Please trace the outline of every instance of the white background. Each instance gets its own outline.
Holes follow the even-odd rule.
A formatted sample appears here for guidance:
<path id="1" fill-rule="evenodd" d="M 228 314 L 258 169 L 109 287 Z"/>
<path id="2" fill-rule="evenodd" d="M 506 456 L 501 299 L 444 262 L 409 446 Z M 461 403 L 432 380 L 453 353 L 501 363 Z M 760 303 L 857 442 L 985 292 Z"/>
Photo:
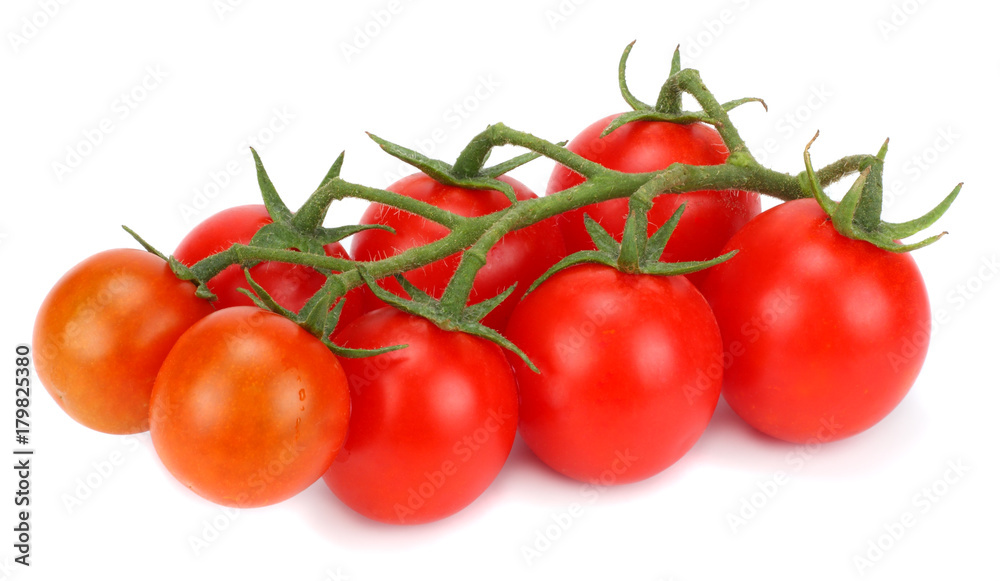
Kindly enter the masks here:
<path id="1" fill-rule="evenodd" d="M 3 522 L 0 579 L 21 579 L 615 579 L 619 580 L 997 578 L 998 512 L 996 334 L 997 322 L 996 237 L 996 100 L 1000 67 L 995 28 L 1000 9 L 990 2 L 913 0 L 660 2 L 524 0 L 484 3 L 397 0 L 351 2 L 220 0 L 164 2 L 6 0 L 0 9 L 2 101 L 0 255 L 3 267 L 1 347 L 12 375 L 15 344 L 29 341 L 35 312 L 47 289 L 72 265 L 105 248 L 135 245 L 119 226 L 127 223 L 168 253 L 194 223 L 220 209 L 259 200 L 246 142 L 255 142 L 280 193 L 295 207 L 313 190 L 339 152 L 346 149 L 345 178 L 382 187 L 403 171 L 364 136 L 366 130 L 417 149 L 436 135 L 433 154 L 451 160 L 471 136 L 497 120 L 555 141 L 572 138 L 586 124 L 623 108 L 614 79 L 620 51 L 637 38 L 630 66 L 632 89 L 643 100 L 654 101 L 674 46 L 681 42 L 685 65 L 697 68 L 721 101 L 750 95 L 765 98 L 771 111 L 747 104 L 733 118 L 764 163 L 782 171 L 800 172 L 803 146 L 818 128 L 824 131 L 812 151 L 818 166 L 850 153 L 875 152 L 888 135 L 892 140 L 886 168 L 888 219 L 905 220 L 925 212 L 962 180 L 968 185 L 940 226 L 952 234 L 916 254 L 937 316 L 929 356 L 911 395 L 884 421 L 863 435 L 807 451 L 756 434 L 722 404 L 704 436 L 686 457 L 656 478 L 603 491 L 593 503 L 580 484 L 550 473 L 519 441 L 496 483 L 472 507 L 440 523 L 404 528 L 373 524 L 345 509 L 320 482 L 296 498 L 270 508 L 227 513 L 174 483 L 157 460 L 146 435 L 124 438 L 95 433 L 69 420 L 37 383 L 33 395 L 32 549 L 30 570 L 13 563 L 14 472 L 0 471 Z M 540 160 L 514 174 L 542 193 L 551 164 Z M 101 137 L 70 172 L 54 170 L 95 130 Z M 584 512 L 556 536 L 552 518 L 580 502 Z M 329 224 L 357 221 L 364 204 L 342 203 Z M 545 534 L 558 537 L 530 563 L 522 552 Z M 729 520 L 751 499 L 759 506 L 734 532 Z M 789 478 L 769 499 L 758 494 L 779 470 Z M 897 540 L 887 534 L 906 512 L 916 520 Z M 13 429 L 13 387 L 0 408 Z M 190 539 L 206 540 L 208 547 L 196 553 Z"/>

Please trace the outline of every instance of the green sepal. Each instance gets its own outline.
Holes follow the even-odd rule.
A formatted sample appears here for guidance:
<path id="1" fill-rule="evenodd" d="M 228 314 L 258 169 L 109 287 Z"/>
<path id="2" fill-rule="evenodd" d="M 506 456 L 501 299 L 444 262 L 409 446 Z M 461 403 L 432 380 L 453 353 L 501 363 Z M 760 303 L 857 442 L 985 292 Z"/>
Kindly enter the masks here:
<path id="1" fill-rule="evenodd" d="M 411 298 L 406 299 L 382 288 L 364 268 L 358 268 L 358 272 L 377 298 L 401 311 L 430 320 L 441 329 L 449 331 L 458 331 L 488 340 L 518 355 L 532 371 L 537 373 L 538 369 L 522 351 L 508 339 L 493 329 L 482 324 L 480 320 L 513 292 L 514 286 L 509 287 L 497 296 L 475 305 L 465 307 L 459 310 L 445 308 L 439 300 L 435 299 L 411 283 L 403 275 L 395 274 L 395 278 Z"/>
<path id="2" fill-rule="evenodd" d="M 646 247 L 646 252 L 642 259 L 647 262 L 651 260 L 658 262 L 664 251 L 667 244 L 675 229 L 686 206 L 686 202 L 681 204 L 671 217 L 649 237 Z"/>
<path id="3" fill-rule="evenodd" d="M 541 154 L 536 152 L 529 152 L 514 157 L 509 160 L 494 165 L 494 166 L 483 168 L 478 175 L 490 178 L 497 178 L 529 162 L 541 157 Z M 569 142 L 562 141 L 555 145 L 564 146 Z"/>
<path id="4" fill-rule="evenodd" d="M 905 244 L 897 241 L 922 231 L 934 224 L 947 210 L 957 197 L 963 185 L 959 183 L 938 205 L 921 217 L 902 223 L 892 223 L 883 221 L 880 216 L 882 204 L 882 168 L 888 145 L 887 139 L 876 156 L 862 166 L 858 178 L 839 203 L 831 199 L 823 189 L 811 162 L 810 148 L 818 136 L 818 132 L 807 144 L 804 153 L 806 171 L 801 178 L 804 190 L 811 194 L 826 214 L 830 216 L 837 231 L 847 238 L 866 241 L 883 250 L 898 253 L 910 252 L 936 242 L 948 232 L 943 232 L 914 243 Z M 866 212 L 862 217 L 861 210 Z"/>
<path id="5" fill-rule="evenodd" d="M 205 281 L 200 280 L 196 274 L 186 265 L 185 265 L 172 256 L 166 256 L 146 241 L 134 231 L 123 224 L 122 228 L 128 233 L 148 252 L 166 261 L 168 266 L 176 277 L 181 280 L 191 282 L 196 285 L 195 295 L 200 298 L 211 301 L 215 301 L 218 297 L 210 291 Z"/>
<path id="6" fill-rule="evenodd" d="M 258 154 L 255 149 L 251 147 L 250 150 L 253 156 L 255 163 L 256 173 L 264 204 L 271 218 L 276 222 L 289 221 L 293 214 L 281 199 L 269 177 Z"/>
<path id="7" fill-rule="evenodd" d="M 395 229 L 390 226 L 379 224 L 363 224 L 359 225 L 350 225 L 335 227 L 325 227 L 315 230 L 312 235 L 320 244 L 325 245 L 343 240 L 343 239 L 358 233 L 369 230 L 379 230 L 394 234 L 396 233 Z"/>
<path id="8" fill-rule="evenodd" d="M 134 231 L 123 224 L 122 228 L 128 233 L 148 252 L 157 256 L 165 261 L 169 260 L 166 255 L 165 255 L 150 244 Z"/>
<path id="9" fill-rule="evenodd" d="M 288 223 L 274 222 L 262 226 L 251 239 L 250 245 L 257 247 L 277 249 L 293 249 L 312 254 L 325 255 L 324 245 L 336 242 L 361 231 L 376 229 L 396 233 L 391 227 L 377 224 L 371 225 L 353 225 L 331 228 L 322 228 L 309 232 L 301 232 Z"/>
<path id="10" fill-rule="evenodd" d="M 869 230 L 877 228 L 881 220 L 883 200 L 881 190 L 883 182 L 884 162 L 888 149 L 889 140 L 887 138 L 874 158 L 861 164 L 859 169 L 867 174 L 854 215 L 854 220 L 862 229 Z"/>
<path id="11" fill-rule="evenodd" d="M 670 72 L 668 78 L 663 84 L 655 107 L 657 111 L 661 111 L 670 114 L 679 114 L 681 111 L 681 103 L 682 93 L 678 84 L 674 80 L 681 69 L 680 56 L 680 45 L 677 45 L 672 57 Z"/>
<path id="12" fill-rule="evenodd" d="M 855 217 L 861 197 L 862 193 L 865 189 L 865 185 L 870 174 L 870 168 L 866 168 L 860 172 L 858 177 L 846 193 L 831 216 L 835 229 L 843 235 L 850 237 L 855 230 Z"/>
<path id="13" fill-rule="evenodd" d="M 643 269 L 643 273 L 652 275 L 669 276 L 684 275 L 703 270 L 719 264 L 728 260 L 735 256 L 739 250 L 734 250 L 710 260 L 702 261 L 675 262 L 671 263 L 658 262 L 654 264 L 647 264 Z"/>
<path id="14" fill-rule="evenodd" d="M 516 288 L 517 284 L 516 282 L 494 297 L 465 307 L 465 314 L 470 318 L 477 321 L 481 321 L 492 311 L 496 308 L 513 293 Z"/>
<path id="15" fill-rule="evenodd" d="M 329 336 L 336 324 L 348 290 L 337 273 L 328 273 L 323 285 L 304 304 L 298 315 L 298 319 L 302 321 L 303 326 L 317 337 Z M 330 320 L 333 315 L 334 321 Z"/>
<path id="16" fill-rule="evenodd" d="M 709 268 L 727 260 L 737 253 L 734 251 L 707 261 L 697 261 L 669 263 L 660 261 L 665 246 L 676 227 L 686 207 L 683 203 L 666 222 L 646 241 L 641 257 L 636 264 L 635 273 L 665 276 L 683 275 Z M 590 263 L 601 264 L 623 272 L 621 261 L 622 244 L 618 243 L 600 224 L 585 215 L 585 223 L 593 241 L 598 250 L 588 250 L 576 252 L 562 259 L 533 282 L 527 292 L 532 292 L 541 284 L 557 272 L 579 264 Z"/>
<path id="17" fill-rule="evenodd" d="M 321 342 L 336 355 L 340 357 L 351 358 L 362 358 L 375 356 L 407 348 L 407 344 L 394 345 L 375 349 L 363 349 L 347 348 L 336 344 L 326 337 L 320 337 Z"/>
<path id="18" fill-rule="evenodd" d="M 626 78 L 626 68 L 629 55 L 636 41 L 632 40 L 625 48 L 619 62 L 618 71 L 618 79 L 620 91 L 623 98 L 634 110 L 654 110 L 654 108 L 638 99 L 628 88 Z"/>
<path id="19" fill-rule="evenodd" d="M 246 279 L 253 291 L 243 288 L 236 289 L 251 299 L 258 308 L 278 314 L 294 322 L 321 341 L 332 352 L 339 357 L 360 358 L 378 355 L 405 348 L 407 345 L 397 345 L 374 349 L 355 349 L 338 346 L 328 338 L 332 334 L 343 308 L 344 300 L 340 300 L 333 309 L 328 308 L 333 295 L 329 291 L 329 281 L 304 305 L 301 313 L 295 313 L 281 306 L 252 278 L 248 270 L 244 270 Z"/>
<path id="20" fill-rule="evenodd" d="M 913 235 L 928 227 L 938 220 L 946 212 L 957 197 L 965 183 L 959 183 L 949 194 L 947 197 L 931 210 L 921 217 L 902 223 L 894 223 L 882 222 L 881 227 L 886 234 L 896 239 L 902 239 Z"/>
<path id="21" fill-rule="evenodd" d="M 344 160 L 345 153 L 341 152 L 319 185 L 313 193 L 291 218 L 283 222 L 289 225 L 294 230 L 311 234 L 320 229 L 332 203 L 337 197 L 320 194 L 323 190 L 328 187 L 334 182 L 340 180 L 340 173 Z"/>
<path id="22" fill-rule="evenodd" d="M 682 71 L 680 67 L 680 51 L 678 46 L 673 53 L 669 75 L 662 86 L 655 105 L 649 105 L 638 99 L 628 88 L 626 80 L 626 71 L 627 61 L 635 42 L 635 40 L 627 45 L 619 61 L 618 74 L 619 87 L 623 98 L 632 110 L 616 117 L 603 131 L 599 137 L 604 137 L 623 125 L 633 121 L 659 121 L 686 124 L 702 122 L 714 125 L 720 122 L 703 111 L 691 112 L 683 111 L 681 107 L 682 90 L 677 80 Z M 727 112 L 743 104 L 751 102 L 760 102 L 767 111 L 767 104 L 760 98 L 744 98 L 722 104 L 723 110 Z"/>
<path id="23" fill-rule="evenodd" d="M 321 189 L 333 180 L 339 178 L 345 156 L 345 152 L 342 151 L 333 164 L 319 185 L 316 189 Z"/>
<path id="24" fill-rule="evenodd" d="M 236 291 L 247 296 L 256 307 L 265 311 L 272 312 L 268 306 L 266 302 L 262 301 L 260 297 L 254 294 L 251 290 L 241 287 L 236 289 Z"/>
<path id="25" fill-rule="evenodd" d="M 334 301 L 336 292 L 344 293 L 344 287 L 335 277 L 328 277 L 323 286 L 303 307 L 299 314 L 302 326 L 315 336 L 320 337 L 327 336 L 326 330 Z"/>
<path id="26" fill-rule="evenodd" d="M 661 257 L 668 242 L 676 228 L 686 208 L 686 203 L 682 203 L 666 222 L 656 230 L 646 243 L 644 253 L 638 265 L 638 271 L 645 274 L 665 276 L 674 276 L 688 274 L 709 268 L 732 258 L 738 252 L 734 250 L 728 253 L 709 260 L 680 262 L 662 262 Z"/>
<path id="27" fill-rule="evenodd" d="M 458 175 L 453 170 L 453 166 L 442 161 L 430 158 L 420 153 L 383 139 L 368 132 L 369 137 L 375 141 L 384 151 L 419 170 L 441 184 L 468 189 L 483 190 L 493 190 L 501 192 L 512 204 L 516 202 L 516 196 L 512 186 L 508 183 L 500 180 L 493 174 L 488 174 L 483 171 L 476 175 L 467 177 Z M 525 159 L 520 163 L 525 163 L 535 157 L 527 158 L 528 153 L 515 159 Z M 502 169 L 505 164 L 498 164 Z"/>
<path id="28" fill-rule="evenodd" d="M 342 300 L 337 301 L 333 308 L 328 310 L 324 324 L 322 334 L 323 337 L 328 337 L 333 334 L 339 321 L 346 302 L 346 295 L 340 299 Z"/>
<path id="29" fill-rule="evenodd" d="M 516 345 L 497 331 L 480 323 L 472 325 L 462 323 L 456 330 L 488 340 L 517 355 L 525 364 L 529 369 L 535 373 L 541 373 L 537 367 L 523 351 Z"/>
<path id="30" fill-rule="evenodd" d="M 659 121 L 683 124 L 689 124 L 699 122 L 713 124 L 714 120 L 709 115 L 702 111 L 694 112 L 665 113 L 654 110 L 635 110 L 618 115 L 602 132 L 600 136 L 605 137 L 620 127 L 633 121 Z M 744 104 L 755 102 L 760 102 L 767 109 L 766 103 L 761 98 L 742 98 L 721 104 L 724 111 L 728 112 Z"/>
<path id="31" fill-rule="evenodd" d="M 546 280 L 558 272 L 579 264 L 590 263 L 602 264 L 609 267 L 617 269 L 617 256 L 613 260 L 610 255 L 601 251 L 585 250 L 573 253 L 565 257 L 551 267 L 537 279 L 530 286 L 526 294 L 533 291 Z"/>
<path id="32" fill-rule="evenodd" d="M 279 249 L 290 249 L 294 248 L 306 253 L 324 255 L 323 245 L 309 236 L 294 230 L 286 223 L 280 222 L 272 222 L 261 227 L 252 237 L 249 244 L 256 247 Z"/>
<path id="33" fill-rule="evenodd" d="M 236 289 L 250 298 L 257 307 L 280 315 L 293 321 L 298 323 L 299 319 L 298 315 L 277 303 L 267 291 L 253 279 L 248 269 L 244 269 L 245 279 L 252 290 L 244 288 Z"/>
<path id="34" fill-rule="evenodd" d="M 648 222 L 647 217 L 647 211 L 634 211 L 634 197 L 630 202 L 630 210 L 626 218 L 621 241 L 618 252 L 618 270 L 630 273 L 638 273 L 641 269 L 641 263 L 646 251 Z"/>
<path id="35" fill-rule="evenodd" d="M 604 252 L 609 255 L 615 254 L 616 256 L 621 244 L 613 238 L 608 231 L 586 213 L 585 212 L 584 217 L 585 228 L 598 251 Z"/>

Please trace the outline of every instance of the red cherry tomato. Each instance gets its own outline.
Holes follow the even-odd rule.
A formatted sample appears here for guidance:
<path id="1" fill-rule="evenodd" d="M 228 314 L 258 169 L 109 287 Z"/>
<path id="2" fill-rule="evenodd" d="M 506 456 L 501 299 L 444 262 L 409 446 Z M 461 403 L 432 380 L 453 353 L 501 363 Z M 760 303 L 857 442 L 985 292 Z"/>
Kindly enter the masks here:
<path id="1" fill-rule="evenodd" d="M 839 234 L 814 199 L 787 202 L 760 215 L 741 229 L 722 251 L 740 250 L 734 258 L 714 268 L 703 287 L 718 319 L 726 353 L 723 395 L 734 411 L 759 431 L 790 442 L 822 442 L 844 438 L 870 428 L 895 408 L 914 383 L 927 351 L 930 311 L 924 282 L 911 255 L 884 251 L 867 242 L 849 239 Z"/>
<path id="2" fill-rule="evenodd" d="M 502 331 L 513 308 L 532 282 L 565 256 L 565 248 L 554 220 L 547 220 L 507 234 L 488 252 L 486 265 L 477 273 L 469 302 L 476 303 L 495 296 L 516 282 L 518 286 L 512 294 L 483 320 L 484 324 Z M 448 235 L 447 228 L 410 213 L 379 204 L 371 204 L 363 216 L 360 223 L 389 225 L 396 234 L 380 230 L 366 230 L 355 235 L 352 249 L 357 261 L 372 261 L 396 255 L 411 248 L 427 244 Z M 511 205 L 506 197 L 498 191 L 471 190 L 443 185 L 424 174 L 413 174 L 389 186 L 388 190 L 413 198 L 466 217 L 477 217 L 498 211 Z M 420 289 L 439 298 L 459 263 L 461 254 L 456 254 L 404 274 L 407 279 Z M 511 184 L 518 200 L 536 198 L 535 194 L 514 179 L 503 176 L 501 180 Z M 364 310 L 368 311 L 387 306 L 365 287 L 363 291 Z M 397 295 L 406 296 L 399 284 L 393 279 L 383 279 L 379 284 Z"/>
<path id="3" fill-rule="evenodd" d="M 350 410 L 346 378 L 337 359 L 322 343 L 291 321 L 255 307 L 237 307 L 214 312 L 182 335 L 164 362 L 153 389 L 150 419 L 153 445 L 166 468 L 182 483 L 200 496 L 219 504 L 246 508 L 272 504 L 289 498 L 313 484 L 330 465 L 345 439 Z"/>
<path id="4" fill-rule="evenodd" d="M 88 427 L 106 433 L 127 434 L 149 430 L 148 409 L 154 380 L 167 353 L 185 330 L 213 310 L 209 302 L 195 296 L 195 285 L 176 278 L 164 260 L 148 252 L 132 249 L 114 249 L 91 256 L 66 273 L 49 292 L 39 309 L 34 328 L 35 369 L 40 380 L 55 400 L 70 417 Z"/>
<path id="5" fill-rule="evenodd" d="M 567 149 L 608 168 L 629 173 L 640 173 L 661 170 L 674 163 L 697 165 L 715 165 L 725 163 L 729 152 L 716 130 L 702 123 L 680 124 L 654 121 L 632 121 L 603 138 L 599 135 L 617 115 L 611 115 L 589 126 L 567 145 Z M 726 241 L 745 223 L 761 211 L 759 193 L 731 190 L 727 191 L 702 191 L 658 196 L 648 214 L 650 235 L 669 219 L 682 203 L 687 203 L 684 215 L 665 248 L 662 260 L 672 262 L 706 260 L 717 257 Z M 557 218 L 569 253 L 595 248 L 585 228 L 584 215 L 589 215 L 620 241 L 628 211 L 628 199 L 616 199 L 592 205 L 562 214 Z M 547 194 L 558 192 L 583 182 L 582 176 L 558 164 L 550 177 Z M 685 275 L 699 286 L 708 270 Z"/>
<path id="6" fill-rule="evenodd" d="M 227 249 L 235 243 L 247 244 L 260 228 L 272 222 L 264 205 L 245 205 L 226 209 L 211 216 L 196 226 L 180 243 L 174 253 L 174 257 L 183 264 L 190 266 L 210 255 Z M 324 275 L 310 267 L 278 262 L 264 262 L 249 269 L 251 276 L 283 307 L 296 312 L 320 289 L 326 280 Z M 252 300 L 237 289 L 250 289 L 242 270 L 238 265 L 232 265 L 208 281 L 208 287 L 219 299 L 213 303 L 217 309 L 237 306 L 253 306 Z M 356 292 L 349 293 L 338 323 L 338 329 L 361 314 L 360 298 Z M 349 255 L 340 244 L 335 242 L 324 247 L 328 256 L 350 259 Z"/>
<path id="7" fill-rule="evenodd" d="M 489 341 L 462 333 L 445 331 L 426 320 L 385 307 L 362 316 L 337 335 L 335 343 L 352 348 L 374 348 L 397 344 L 409 345 L 404 349 L 368 358 L 341 360 L 349 381 L 353 407 L 348 438 L 342 450 L 323 478 L 334 494 L 350 508 L 371 519 L 393 524 L 417 524 L 438 520 L 459 511 L 480 496 L 498 474 L 510 452 L 517 427 L 517 392 L 511 369 L 501 349 Z"/>
<path id="8" fill-rule="evenodd" d="M 533 373 L 520 359 L 510 354 L 520 394 L 520 428 L 523 439 L 541 460 L 560 473 L 579 480 L 607 484 L 633 482 L 655 475 L 675 462 L 692 447 L 707 426 L 719 398 L 721 376 L 708 373 L 721 357 L 721 339 L 709 305 L 684 276 L 668 277 L 626 274 L 603 265 L 583 264 L 558 272 L 525 297 L 514 311 L 506 335 L 529 356 L 541 373 Z"/>

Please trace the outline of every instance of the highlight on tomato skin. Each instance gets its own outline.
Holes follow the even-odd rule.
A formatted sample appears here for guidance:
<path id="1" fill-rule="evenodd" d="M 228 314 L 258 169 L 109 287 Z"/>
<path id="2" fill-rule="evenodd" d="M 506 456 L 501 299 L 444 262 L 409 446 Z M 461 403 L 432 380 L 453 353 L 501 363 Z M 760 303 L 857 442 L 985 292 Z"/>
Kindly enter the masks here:
<path id="1" fill-rule="evenodd" d="M 217 504 L 245 508 L 271 505 L 296 495 L 319 479 L 338 453 L 346 437 L 350 411 L 347 381 L 339 361 L 324 344 L 290 320 L 254 307 L 235 307 L 216 311 L 185 332 L 165 359 L 153 389 L 150 417 L 151 435 L 155 450 L 168 471 L 190 490 Z"/>
<path id="2" fill-rule="evenodd" d="M 71 418 L 92 429 L 111 434 L 132 434 L 149 430 L 148 409 L 155 378 L 166 355 L 182 333 L 214 310 L 209 302 L 195 296 L 195 285 L 177 278 L 163 259 L 145 251 L 133 249 L 112 249 L 93 255 L 72 268 L 51 289 L 39 308 L 33 332 L 34 364 L 39 379 L 56 402 Z"/>
<path id="3" fill-rule="evenodd" d="M 714 310 L 730 359 L 723 378 L 723 397 L 740 417 L 759 431 L 779 439 L 796 443 L 836 441 L 862 432 L 877 424 L 896 408 L 914 384 L 927 353 L 930 306 L 923 279 L 911 254 L 887 252 L 868 242 L 846 238 L 836 231 L 827 215 L 812 198 L 783 203 L 752 220 L 729 241 L 723 251 L 739 249 L 737 256 L 711 269 L 704 286 L 705 295 Z"/>
<path id="4" fill-rule="evenodd" d="M 350 383 L 352 410 L 349 433 L 343 449 L 323 477 L 328 487 L 347 507 L 368 518 L 390 524 L 420 524 L 436 521 L 458 512 L 477 499 L 496 478 L 511 451 L 518 422 L 518 394 L 510 366 L 499 346 L 479 337 L 441 329 L 428 320 L 387 307 L 363 315 L 340 332 L 334 342 L 352 348 L 373 348 L 406 343 L 405 349 L 365 358 L 341 360 Z"/>
<path id="5" fill-rule="evenodd" d="M 717 324 L 706 301 L 685 277 L 622 273 L 604 264 L 580 264 L 556 273 L 525 297 L 515 310 L 508 327 L 508 337 L 529 356 L 541 373 L 534 373 L 520 358 L 509 354 L 520 393 L 520 435 L 538 458 L 556 471 L 583 482 L 628 483 L 652 477 L 675 463 L 695 444 L 707 426 L 720 396 L 721 375 L 708 372 L 721 362 L 722 344 Z"/>
<path id="6" fill-rule="evenodd" d="M 673 163 L 700 165 L 717 165 L 725 163 L 728 157 L 728 149 L 716 129 L 701 123 L 682 124 L 660 121 L 630 121 L 603 138 L 599 135 L 619 115 L 615 114 L 597 121 L 586 128 L 566 146 L 570 151 L 610 169 L 631 173 L 653 172 L 665 169 Z M 668 262 L 709 260 L 721 254 L 721 248 L 737 230 L 761 211 L 760 194 L 732 189 L 721 191 L 696 191 L 680 194 L 666 194 L 655 197 L 653 207 L 648 214 L 650 235 L 667 221 L 681 205 L 685 204 L 685 214 L 666 247 L 661 260 Z M 628 211 L 628 198 L 602 202 L 560 214 L 557 219 L 568 253 L 595 249 L 584 224 L 584 214 L 589 215 L 620 241 Z M 583 182 L 583 177 L 562 165 L 557 165 L 551 174 L 546 191 L 548 195 L 564 190 Z M 708 271 L 698 271 L 685 276 L 699 288 Z"/>

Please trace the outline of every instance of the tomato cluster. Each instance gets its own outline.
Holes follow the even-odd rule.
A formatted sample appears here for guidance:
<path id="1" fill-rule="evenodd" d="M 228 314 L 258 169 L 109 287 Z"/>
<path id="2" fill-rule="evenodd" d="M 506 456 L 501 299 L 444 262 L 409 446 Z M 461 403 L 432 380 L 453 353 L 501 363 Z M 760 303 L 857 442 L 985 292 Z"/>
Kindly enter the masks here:
<path id="1" fill-rule="evenodd" d="M 721 395 L 755 429 L 790 442 L 829 441 L 859 433 L 881 420 L 899 403 L 916 379 L 927 348 L 906 349 L 929 325 L 927 293 L 913 259 L 843 235 L 815 199 L 799 199 L 761 213 L 758 194 L 735 189 L 657 195 L 646 215 L 649 235 L 659 231 L 682 205 L 687 209 L 657 262 L 700 262 L 736 250 L 735 258 L 689 275 L 666 276 L 596 261 L 547 272 L 569 254 L 599 248 L 594 227 L 621 243 L 631 205 L 624 198 L 593 204 L 508 232 L 487 253 L 468 296 L 472 306 L 517 286 L 482 322 L 521 349 L 529 362 L 486 339 L 385 304 L 418 291 L 440 298 L 461 261 L 461 252 L 407 271 L 348 292 L 335 307 L 340 318 L 329 340 L 350 350 L 381 350 L 375 356 L 336 356 L 325 341 L 290 319 L 261 308 L 260 293 L 286 312 L 300 311 L 327 282 L 329 272 L 272 260 L 250 266 L 251 286 L 240 266 L 230 266 L 204 282 L 217 300 L 206 301 L 159 256 L 136 250 L 107 250 L 80 263 L 58 282 L 40 307 L 34 334 L 38 375 L 59 405 L 75 420 L 96 430 L 120 435 L 147 430 L 166 469 L 193 492 L 216 503 L 239 507 L 266 506 L 292 497 L 320 478 L 344 504 L 370 518 L 388 523 L 421 524 L 451 515 L 477 499 L 501 471 L 518 432 L 537 457 L 560 474 L 583 481 L 627 483 L 653 477 L 679 460 L 705 432 Z M 718 132 L 707 124 L 636 119 L 602 137 L 611 116 L 588 127 L 566 148 L 607 168 L 629 173 L 661 171 L 674 164 L 723 165 L 729 154 Z M 361 230 L 354 238 L 353 259 L 372 262 L 439 241 L 450 232 L 442 224 L 386 204 L 372 203 L 360 222 L 386 228 Z M 173 252 L 178 263 L 189 267 L 236 244 L 246 244 L 273 219 L 265 206 L 242 206 L 222 211 L 194 228 Z M 466 217 L 490 216 L 514 203 L 500 191 L 462 187 L 419 172 L 390 186 L 390 192 Z M 584 177 L 557 165 L 547 188 L 550 196 L 581 183 Z M 538 198 L 525 185 L 500 176 L 518 201 Z M 322 247 L 329 257 L 351 258 L 338 242 Z M 529 294 L 526 289 L 543 275 L 548 276 Z"/>

